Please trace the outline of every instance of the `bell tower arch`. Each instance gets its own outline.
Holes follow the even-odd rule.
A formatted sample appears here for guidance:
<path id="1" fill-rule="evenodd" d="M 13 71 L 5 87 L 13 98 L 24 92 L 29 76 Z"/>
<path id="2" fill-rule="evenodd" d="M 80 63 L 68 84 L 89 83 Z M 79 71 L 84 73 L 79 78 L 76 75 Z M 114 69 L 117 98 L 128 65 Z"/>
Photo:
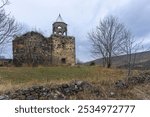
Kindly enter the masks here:
<path id="1" fill-rule="evenodd" d="M 52 27 L 53 31 L 52 30 L 53 34 L 54 35 L 60 35 L 67 36 L 67 25 L 62 19 L 61 15 L 59 14 L 58 18 L 57 18 L 56 22 L 53 23 L 53 29 Z"/>

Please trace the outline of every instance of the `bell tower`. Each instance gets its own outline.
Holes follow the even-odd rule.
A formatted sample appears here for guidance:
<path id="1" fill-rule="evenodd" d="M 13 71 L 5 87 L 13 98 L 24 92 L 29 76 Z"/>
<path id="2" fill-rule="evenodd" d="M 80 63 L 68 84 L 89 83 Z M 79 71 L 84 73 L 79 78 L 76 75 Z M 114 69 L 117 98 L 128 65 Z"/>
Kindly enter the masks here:
<path id="1" fill-rule="evenodd" d="M 52 30 L 53 34 L 54 35 L 58 35 L 67 36 L 67 24 L 64 22 L 63 21 L 61 16 L 60 13 L 56 21 L 56 22 L 53 23 L 53 29 L 52 27 L 53 31 Z"/>
<path id="2" fill-rule="evenodd" d="M 58 18 L 57 19 L 52 25 L 52 32 L 53 32 L 50 38 L 51 50 L 52 50 L 51 53 L 51 63 L 54 65 L 75 65 L 75 37 L 71 36 L 68 36 L 67 33 L 67 25 L 62 19 L 61 15 L 59 14 Z"/>

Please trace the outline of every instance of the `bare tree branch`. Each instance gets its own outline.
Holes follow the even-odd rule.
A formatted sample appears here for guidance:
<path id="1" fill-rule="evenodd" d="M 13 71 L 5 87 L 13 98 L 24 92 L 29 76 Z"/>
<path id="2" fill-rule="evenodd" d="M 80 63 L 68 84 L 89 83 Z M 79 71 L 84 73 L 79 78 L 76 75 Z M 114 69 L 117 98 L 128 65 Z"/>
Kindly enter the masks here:
<path id="1" fill-rule="evenodd" d="M 21 26 L 17 23 L 16 22 L 14 18 L 9 16 L 11 15 L 10 14 L 6 14 L 5 9 L 4 11 L 4 6 L 9 4 L 8 0 L 1 0 L 0 2 L 2 3 L 0 7 L 0 46 L 4 46 L 2 45 L 10 43 L 14 35 L 15 35 L 21 30 Z"/>
<path id="2" fill-rule="evenodd" d="M 1 10 L 4 6 L 9 4 L 9 1 L 7 0 L 1 0 L 2 4 L 1 3 L 0 8 Z"/>
<path id="3" fill-rule="evenodd" d="M 116 55 L 117 54 L 121 53 L 120 45 L 129 35 L 127 31 L 126 30 L 125 26 L 121 23 L 119 23 L 118 19 L 116 17 L 110 16 L 108 17 L 106 17 L 102 22 L 101 20 L 99 24 L 96 28 L 96 30 L 89 33 L 88 34 L 90 41 L 91 39 L 93 49 L 92 53 L 97 56 L 103 56 L 104 64 L 102 65 L 106 65 L 107 68 L 110 68 L 112 64 L 112 56 Z"/>

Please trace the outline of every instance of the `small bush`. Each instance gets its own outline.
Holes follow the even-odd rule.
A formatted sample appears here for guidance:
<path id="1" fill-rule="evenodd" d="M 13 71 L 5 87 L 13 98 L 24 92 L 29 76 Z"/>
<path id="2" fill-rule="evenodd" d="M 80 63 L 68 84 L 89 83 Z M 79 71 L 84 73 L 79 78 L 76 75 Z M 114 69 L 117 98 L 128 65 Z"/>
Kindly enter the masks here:
<path id="1" fill-rule="evenodd" d="M 90 64 L 90 66 L 95 66 L 95 62 L 93 60 Z"/>

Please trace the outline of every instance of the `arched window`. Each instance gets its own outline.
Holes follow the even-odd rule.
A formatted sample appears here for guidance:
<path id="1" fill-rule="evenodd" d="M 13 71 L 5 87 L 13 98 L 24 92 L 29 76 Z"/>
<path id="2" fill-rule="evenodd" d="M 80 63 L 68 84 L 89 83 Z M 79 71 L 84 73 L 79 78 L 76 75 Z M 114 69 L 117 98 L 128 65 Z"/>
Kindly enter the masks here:
<path id="1" fill-rule="evenodd" d="M 62 27 L 60 26 L 58 26 L 58 29 L 62 29 Z"/>

